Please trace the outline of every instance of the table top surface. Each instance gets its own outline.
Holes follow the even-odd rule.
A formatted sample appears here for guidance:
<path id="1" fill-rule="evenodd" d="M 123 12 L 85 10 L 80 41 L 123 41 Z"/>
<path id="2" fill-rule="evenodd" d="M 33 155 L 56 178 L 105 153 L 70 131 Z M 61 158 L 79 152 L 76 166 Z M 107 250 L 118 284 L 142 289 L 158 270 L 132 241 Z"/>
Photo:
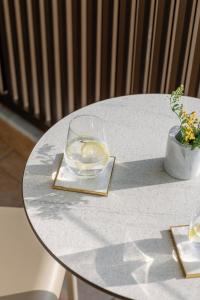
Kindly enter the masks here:
<path id="1" fill-rule="evenodd" d="M 96 103 L 75 112 L 64 118 L 47 131 L 39 141 L 33 150 L 27 162 L 23 180 L 23 195 L 28 218 L 39 238 L 46 247 L 61 263 L 83 279 L 108 292 L 129 299 L 143 300 L 170 299 L 199 299 L 200 279 L 185 279 L 175 254 L 169 230 L 170 226 L 175 225 L 188 224 L 192 216 L 200 205 L 200 191 L 199 178 L 188 181 L 180 181 L 167 175 L 163 169 L 163 159 L 165 152 L 168 132 L 171 127 L 178 124 L 178 120 L 169 108 L 169 99 L 168 95 L 151 94 L 120 97 Z M 63 151 L 66 141 L 69 122 L 75 115 L 90 114 L 99 116 L 105 120 L 106 132 L 110 153 L 117 157 L 108 197 L 94 196 L 77 193 L 55 190 L 51 188 L 52 183 L 58 163 L 59 156 Z M 200 111 L 200 100 L 194 98 L 184 97 L 183 102 L 189 110 Z"/>

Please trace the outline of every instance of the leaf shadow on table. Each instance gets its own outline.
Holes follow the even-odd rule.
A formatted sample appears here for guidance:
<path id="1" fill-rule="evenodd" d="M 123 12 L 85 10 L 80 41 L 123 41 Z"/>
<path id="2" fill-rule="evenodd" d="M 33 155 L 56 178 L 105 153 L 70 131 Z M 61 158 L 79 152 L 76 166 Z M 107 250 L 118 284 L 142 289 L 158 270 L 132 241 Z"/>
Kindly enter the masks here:
<path id="1" fill-rule="evenodd" d="M 26 183 L 24 190 L 28 189 L 28 197 L 25 197 L 25 203 L 28 209 L 34 209 L 34 214 L 43 218 L 44 219 L 62 219 L 64 215 L 66 215 L 69 210 L 78 205 L 85 205 L 87 201 L 83 194 L 66 192 L 61 190 L 57 191 L 52 188 L 53 180 L 59 165 L 60 160 L 62 156 L 62 152 L 55 155 L 49 155 L 48 152 L 52 149 L 50 145 L 46 144 L 38 150 L 37 160 L 39 158 L 41 164 L 29 165 L 27 166 L 25 171 Z M 38 188 L 32 189 L 32 185 L 34 179 L 34 184 Z"/>
<path id="2" fill-rule="evenodd" d="M 137 161 L 132 161 L 121 163 L 116 163 L 114 167 L 110 190 L 115 191 L 113 190 L 118 190 L 131 188 L 135 188 L 147 186 L 157 185 L 169 183 L 173 183 L 181 180 L 179 180 L 170 176 L 166 173 L 164 169 L 163 162 L 164 158 L 163 157 L 159 158 L 149 159 Z"/>
<path id="3" fill-rule="evenodd" d="M 170 279 L 182 279 L 183 275 L 179 264 L 176 260 L 169 231 L 161 231 L 161 238 L 146 239 L 114 245 L 74 254 L 70 255 L 62 256 L 61 259 L 67 265 L 72 266 L 76 263 L 76 270 L 80 270 L 79 274 L 83 273 L 84 277 L 98 285 L 102 285 L 106 287 L 115 287 L 130 285 L 146 284 L 153 282 L 163 282 Z"/>
<path id="4" fill-rule="evenodd" d="M 63 153 L 58 153 L 55 155 L 49 155 L 49 151 L 54 149 L 52 148 L 55 147 L 48 144 L 46 144 L 39 148 L 36 154 L 37 164 L 28 165 L 25 172 L 26 182 L 24 189 L 28 191 L 24 194 L 29 194 L 25 198 L 25 205 L 27 209 L 31 211 L 31 216 L 38 217 L 42 220 L 60 220 L 68 218 L 72 222 L 77 224 L 82 228 L 87 231 L 90 235 L 95 237 L 102 242 L 106 242 L 105 238 L 85 223 L 71 214 L 70 211 L 78 207 L 87 210 L 87 206 L 88 202 L 92 198 L 94 204 L 94 199 L 95 197 L 98 201 L 101 196 L 93 196 L 84 194 L 52 189 L 53 179 L 58 168 L 60 160 L 62 157 Z M 32 187 L 34 179 L 34 185 L 35 188 Z"/>

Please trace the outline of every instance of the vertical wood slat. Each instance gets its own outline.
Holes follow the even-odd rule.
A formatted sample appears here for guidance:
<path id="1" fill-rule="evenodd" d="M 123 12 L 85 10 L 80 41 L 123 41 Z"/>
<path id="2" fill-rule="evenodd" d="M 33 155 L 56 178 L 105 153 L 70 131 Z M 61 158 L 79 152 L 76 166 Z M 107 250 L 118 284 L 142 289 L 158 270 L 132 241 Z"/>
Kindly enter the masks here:
<path id="1" fill-rule="evenodd" d="M 87 0 L 81 0 L 81 105 L 84 106 L 87 104 Z"/>
<path id="2" fill-rule="evenodd" d="M 170 49 L 171 43 L 170 45 L 172 32 L 173 27 L 173 23 L 175 7 L 175 0 L 172 0 L 171 2 L 169 14 L 168 27 L 166 40 L 165 49 L 164 60 L 162 76 L 161 85 L 161 89 L 160 89 L 163 94 L 165 92 L 166 80 L 167 76 L 167 72 L 168 62 L 170 53 Z"/>
<path id="3" fill-rule="evenodd" d="M 39 21 L 41 32 L 41 43 L 42 63 L 43 78 L 42 76 L 43 83 L 43 86 L 44 92 L 42 96 L 44 95 L 44 100 L 40 99 L 41 102 L 44 101 L 45 111 L 46 115 L 46 119 L 45 122 L 50 123 L 51 121 L 50 102 L 50 91 L 49 86 L 48 69 L 47 50 L 47 39 L 45 25 L 46 23 L 45 8 L 44 4 L 45 6 L 44 0 L 40 0 L 42 1 L 39 1 Z"/>
<path id="4" fill-rule="evenodd" d="M 72 17 L 73 27 L 72 25 L 73 33 L 73 46 L 74 54 L 73 52 L 74 62 L 73 66 L 74 70 L 74 109 L 77 109 L 81 107 L 81 82 L 82 78 L 81 77 L 82 73 L 81 68 L 82 70 L 81 59 L 81 8 L 80 1 L 76 0 L 72 0 Z"/>
<path id="5" fill-rule="evenodd" d="M 73 27 L 72 18 L 72 1 L 74 0 L 68 0 L 66 3 L 66 14 L 67 38 L 67 66 L 64 66 L 67 68 L 68 80 L 68 110 L 70 114 L 74 109 L 74 64 L 73 45 L 73 32 L 72 25 Z"/>
<path id="6" fill-rule="evenodd" d="M 199 85 L 197 95 L 198 98 L 200 98 L 200 82 L 199 80 Z"/>
<path id="7" fill-rule="evenodd" d="M 147 45 L 145 61 L 144 78 L 143 87 L 143 91 L 145 94 L 148 90 L 148 84 L 149 72 L 151 53 L 152 41 L 154 25 L 155 24 L 156 2 L 157 1 L 153 0 L 151 1 L 150 10 L 149 21 L 148 30 L 147 41 Z"/>
<path id="8" fill-rule="evenodd" d="M 66 14 L 66 2 L 63 0 L 59 1 L 58 2 L 58 21 L 59 41 L 59 49 L 60 55 L 59 53 L 60 61 L 60 82 L 61 104 L 61 115 L 62 117 L 68 114 L 69 112 L 67 100 L 68 98 L 68 91 L 69 89 L 68 82 L 67 63 L 67 55 L 66 51 L 67 45 L 67 35 Z"/>
<path id="9" fill-rule="evenodd" d="M 115 96 L 115 92 L 116 76 L 116 68 L 117 50 L 117 46 L 118 28 L 119 8 L 119 0 L 115 0 L 114 3 L 113 11 L 113 15 L 112 34 L 112 49 L 111 74 L 110 94 L 110 96 L 111 98 Z"/>
<path id="10" fill-rule="evenodd" d="M 147 2 L 144 0 L 139 0 L 141 1 L 137 1 L 136 10 L 135 32 L 134 41 L 134 46 L 135 44 L 132 63 L 131 93 L 140 93 L 142 92 L 143 80 L 143 75 L 144 69 L 143 67 L 146 49 L 146 45 L 143 43 L 146 41 L 145 26 L 148 27 L 148 19 L 149 3 L 151 2 Z M 145 19 L 145 25 L 144 23 L 143 19 L 144 21 Z"/>
<path id="11" fill-rule="evenodd" d="M 191 44 L 189 61 L 188 66 L 186 80 L 186 93 L 191 95 L 194 96 L 199 92 L 199 86 L 200 66 L 200 1 L 198 1 L 197 4 L 194 27 L 193 31 Z"/>
<path id="12" fill-rule="evenodd" d="M 31 67 L 32 82 L 33 88 L 33 101 L 34 111 L 35 115 L 39 115 L 40 112 L 39 107 L 38 90 L 36 64 L 36 54 L 34 37 L 33 20 L 33 14 L 32 3 L 31 1 L 27 1 L 27 14 L 28 28 L 30 45 L 30 49 Z"/>
<path id="13" fill-rule="evenodd" d="M 15 65 L 13 49 L 13 45 L 11 29 L 10 18 L 9 12 L 8 1 L 4 0 L 3 2 L 2 0 L 2 11 L 4 14 L 5 29 L 5 33 L 7 44 L 8 57 L 9 67 L 9 74 L 10 78 L 7 78 L 8 85 L 9 85 L 11 89 L 10 93 L 11 92 L 14 102 L 17 102 L 18 96 L 17 86 L 15 69 Z M 2 43 L 3 45 L 3 40 Z"/>
<path id="14" fill-rule="evenodd" d="M 102 49 L 101 45 L 102 37 L 102 22 L 103 4 L 103 0 L 99 0 L 97 3 L 97 24 L 96 43 L 96 69 L 95 92 L 95 101 L 99 101 L 100 100 L 101 82 L 101 57 Z"/>
<path id="15" fill-rule="evenodd" d="M 1 59 L 0 62 L 0 94 L 3 94 L 5 92 L 4 87 L 3 80 L 3 76 L 1 64 Z"/>
<path id="16" fill-rule="evenodd" d="M 96 62 L 96 39 L 97 23 L 92 21 L 97 19 L 97 2 L 92 0 L 87 0 L 87 52 L 87 88 L 87 104 L 90 104 L 94 102 L 95 96 L 95 82 Z"/>
<path id="17" fill-rule="evenodd" d="M 32 1 L 32 15 L 33 20 L 32 21 L 33 31 L 33 35 L 35 48 L 34 53 L 35 51 L 35 66 L 36 78 L 37 82 L 35 83 L 37 86 L 38 103 L 39 107 L 38 109 L 39 113 L 38 118 L 43 122 L 46 124 L 46 114 L 45 99 L 43 74 L 44 72 L 44 65 L 42 59 L 42 51 L 41 34 L 40 13 L 39 3 L 36 1 Z"/>
<path id="18" fill-rule="evenodd" d="M 112 42 L 112 31 L 113 9 L 113 0 L 111 1 L 103 0 L 103 5 L 102 10 L 103 14 L 102 19 L 102 35 L 101 48 L 102 46 L 101 55 L 101 79 L 100 96 L 100 100 L 104 99 L 109 98 L 110 83 L 111 67 Z"/>
<path id="19" fill-rule="evenodd" d="M 22 87 L 23 103 L 24 109 L 30 108 L 30 105 L 28 97 L 27 81 L 26 80 L 27 76 L 25 67 L 25 63 L 24 59 L 25 55 L 24 45 L 22 32 L 22 21 L 20 9 L 20 2 L 16 0 L 14 1 L 14 5 L 16 16 L 16 24 L 17 36 L 18 44 L 19 58 L 21 74 Z"/>
<path id="20" fill-rule="evenodd" d="M 135 46 L 134 42 L 136 22 L 136 0 L 133 0 L 132 2 L 131 11 L 130 22 L 129 37 L 129 41 L 128 58 L 127 68 L 126 81 L 126 94 L 130 94 L 131 92 L 131 82 L 132 72 L 133 54 L 133 50 Z"/>
<path id="21" fill-rule="evenodd" d="M 50 103 L 51 123 L 52 124 L 54 124 L 57 120 L 57 114 L 58 116 L 56 101 L 56 89 L 55 68 L 55 56 L 54 51 L 55 51 L 54 47 L 53 28 L 53 18 L 52 5 L 52 1 L 46 0 L 44 1 L 45 17 L 45 29 L 47 48 L 47 55 L 48 73 L 49 89 Z"/>
<path id="22" fill-rule="evenodd" d="M 7 94 L 11 96 L 9 97 L 12 97 L 11 93 L 12 89 L 10 81 L 10 71 L 8 54 L 7 45 L 7 40 L 6 36 L 5 23 L 3 11 L 3 4 L 4 3 L 0 2 L 0 58 L 2 75 L 3 84 L 6 91 L 7 89 Z M 7 66 L 7 68 L 4 67 Z"/>
<path id="23" fill-rule="evenodd" d="M 181 76 L 181 82 L 185 84 L 185 89 L 187 90 L 188 86 L 187 88 L 186 76 L 188 64 L 189 57 L 191 46 L 192 36 L 194 25 L 195 19 L 195 15 L 197 7 L 197 4 L 198 0 L 193 0 L 192 3 L 192 7 L 191 16 L 190 20 L 189 27 L 188 35 L 186 43 L 186 49 L 185 53 L 184 62 L 183 68 Z"/>
<path id="24" fill-rule="evenodd" d="M 118 42 L 117 60 L 116 75 L 116 96 L 124 95 L 124 91 L 126 87 L 126 74 L 128 59 L 128 54 L 129 34 L 130 16 L 131 6 L 131 2 L 133 2 L 129 0 L 127 1 L 120 1 L 119 14 L 119 21 Z"/>
<path id="25" fill-rule="evenodd" d="M 23 107 L 23 85 L 21 69 L 20 63 L 20 59 L 18 41 L 17 35 L 16 16 L 15 9 L 13 1 L 9 0 L 8 5 L 9 3 L 9 9 L 11 26 L 13 43 L 14 57 L 15 63 L 16 77 L 18 96 L 18 100 L 17 102 L 20 107 Z"/>
<path id="26" fill-rule="evenodd" d="M 27 5 L 28 7 L 28 1 L 18 1 L 19 7 L 18 6 L 20 16 L 21 16 L 20 24 L 20 28 L 22 36 L 22 41 L 23 61 L 25 72 L 25 82 L 27 87 L 28 97 L 28 103 L 26 107 L 25 106 L 25 110 L 27 110 L 33 115 L 37 118 L 36 110 L 38 110 L 37 103 L 37 99 L 35 99 L 35 98 L 37 91 L 34 91 L 34 86 L 35 88 L 36 84 L 33 77 L 35 75 L 34 70 L 35 66 L 33 67 L 32 57 L 31 56 L 31 52 L 33 53 L 35 52 L 31 49 L 33 46 L 29 30 L 29 21 L 28 10 Z"/>
<path id="27" fill-rule="evenodd" d="M 57 120 L 61 119 L 62 115 L 61 93 L 61 79 L 60 62 L 61 62 L 60 58 L 59 39 L 59 34 L 58 15 L 58 1 L 56 0 L 52 0 L 52 12 L 53 38 L 54 57 L 55 67 L 55 77 L 54 75 L 55 81 L 55 98 L 56 96 L 55 103 L 57 116 L 56 114 L 56 120 Z"/>
<path id="28" fill-rule="evenodd" d="M 162 39 L 164 16 L 166 12 L 165 8 L 166 4 L 165 0 L 158 0 L 156 1 L 155 12 L 155 18 L 153 27 L 152 38 L 152 42 L 150 59 L 149 66 L 149 73 L 147 87 L 147 91 L 150 92 L 156 92 L 157 88 L 157 84 L 159 73 L 159 68 L 162 68 L 159 64 L 159 59 L 161 56 L 161 51 Z"/>
<path id="29" fill-rule="evenodd" d="M 176 73 L 176 79 L 174 85 L 175 86 L 177 86 L 177 83 L 180 83 L 182 78 L 182 75 L 184 67 L 187 47 L 187 42 L 191 40 L 189 39 L 190 29 L 190 24 L 194 24 L 193 21 L 193 15 L 192 17 L 193 9 L 193 5 L 195 1 L 186 1 L 186 8 L 184 12 L 184 18 L 183 25 L 182 36 L 180 42 L 179 53 L 177 56 L 177 60 L 178 61 L 174 60 L 174 63 L 178 65 Z M 185 80 L 183 83 L 185 84 Z"/>
<path id="30" fill-rule="evenodd" d="M 176 87 L 176 81 L 177 71 L 178 63 L 177 65 L 178 59 L 180 54 L 181 40 L 183 34 L 184 24 L 184 18 L 186 7 L 186 1 L 188 0 L 177 0 L 176 3 L 174 19 L 173 26 L 171 43 L 170 44 L 170 49 L 169 60 L 168 64 L 166 82 L 165 91 L 168 92 L 175 89 Z"/>

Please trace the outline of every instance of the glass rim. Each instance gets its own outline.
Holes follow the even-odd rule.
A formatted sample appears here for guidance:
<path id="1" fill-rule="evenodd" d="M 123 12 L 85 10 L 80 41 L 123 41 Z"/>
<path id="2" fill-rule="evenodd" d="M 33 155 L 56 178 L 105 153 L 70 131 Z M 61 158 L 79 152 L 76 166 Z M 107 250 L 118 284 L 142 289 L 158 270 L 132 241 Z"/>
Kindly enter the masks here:
<path id="1" fill-rule="evenodd" d="M 100 117 L 95 115 L 84 114 L 82 115 L 78 115 L 73 118 L 69 121 L 69 126 L 68 131 L 70 130 L 75 134 L 77 135 L 80 134 L 73 129 L 72 130 L 72 126 L 71 126 L 73 121 L 82 117 L 87 117 L 96 119 L 102 122 L 102 124 L 104 120 Z"/>

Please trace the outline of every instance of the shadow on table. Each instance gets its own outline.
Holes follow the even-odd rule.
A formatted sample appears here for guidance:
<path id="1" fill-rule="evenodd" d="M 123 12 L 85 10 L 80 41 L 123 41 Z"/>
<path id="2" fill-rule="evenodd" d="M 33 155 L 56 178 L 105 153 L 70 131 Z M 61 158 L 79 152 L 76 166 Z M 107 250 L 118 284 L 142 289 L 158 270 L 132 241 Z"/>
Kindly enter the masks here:
<path id="1" fill-rule="evenodd" d="M 82 194 L 76 193 L 71 193 L 70 198 L 65 191 L 57 191 L 52 188 L 53 180 L 57 171 L 59 164 L 60 160 L 62 157 L 62 152 L 55 155 L 48 155 L 49 151 L 54 147 L 46 143 L 43 147 L 39 148 L 37 153 L 37 157 L 40 161 L 40 164 L 32 165 L 27 166 L 25 172 L 26 180 L 26 184 L 24 187 L 25 190 L 28 189 L 28 194 L 29 196 L 25 198 L 25 202 L 28 207 L 35 210 L 35 214 L 45 219 L 62 219 L 65 214 L 75 206 L 80 204 L 86 205 L 87 201 L 86 197 Z M 37 182 L 37 188 L 31 188 L 33 179 Z"/>
<path id="2" fill-rule="evenodd" d="M 96 249 L 71 255 L 62 256 L 61 258 L 64 263 L 71 265 L 76 264 L 76 269 L 80 270 L 80 274 L 83 272 L 86 278 L 91 280 L 97 284 L 111 287 L 142 284 L 153 282 L 162 282 L 173 278 L 178 279 L 184 278 L 183 277 L 179 263 L 172 257 L 174 253 L 169 231 L 161 231 L 161 238 L 137 240 L 133 242 L 124 243 Z"/>
<path id="3" fill-rule="evenodd" d="M 74 207 L 78 205 L 86 205 L 90 196 L 78 193 L 70 193 L 70 195 L 64 191 L 57 191 L 52 189 L 53 179 L 56 173 L 62 154 L 63 153 L 53 154 L 48 153 L 55 149 L 53 145 L 46 144 L 37 150 L 36 156 L 40 163 L 27 166 L 25 171 L 26 181 L 26 185 L 28 185 L 28 191 L 29 197 L 26 197 L 26 203 L 29 208 L 34 208 L 36 214 L 48 219 L 62 219 L 65 214 Z M 163 158 L 157 158 L 155 159 L 127 162 L 115 165 L 110 190 L 113 191 L 123 189 L 134 188 L 146 186 L 177 182 L 177 179 L 170 177 L 163 169 Z M 31 188 L 33 179 L 37 182 L 37 189 Z"/>
<path id="4" fill-rule="evenodd" d="M 165 171 L 163 166 L 163 162 L 164 158 L 163 157 L 159 158 L 149 159 L 137 161 L 132 161 L 121 163 L 117 163 L 117 158 L 114 168 L 111 184 L 110 191 L 132 188 L 163 184 L 176 182 L 180 180 L 174 178 L 168 175 Z M 40 164 L 28 166 L 26 170 L 28 174 L 40 175 L 49 177 L 56 171 L 61 157 L 63 153 L 53 154 L 48 154 L 54 149 L 54 145 L 44 144 L 37 152 L 37 161 L 39 158 Z"/>
<path id="5" fill-rule="evenodd" d="M 139 284 L 164 281 L 174 278 L 179 279 L 183 277 L 179 264 L 174 259 L 172 255 L 173 251 L 172 245 L 172 241 L 170 241 L 170 236 L 169 231 L 162 231 L 160 240 L 156 238 L 150 239 L 136 240 L 135 242 L 114 246 L 114 249 L 108 248 L 103 249 L 96 257 L 96 265 L 98 273 L 104 278 L 108 286 L 113 286 L 135 284 Z M 119 274 L 119 276 L 114 276 L 114 274 Z"/>
<path id="6" fill-rule="evenodd" d="M 111 185 L 111 190 L 116 190 L 132 188 L 142 187 L 146 186 L 157 185 L 176 182 L 179 180 L 172 177 L 167 174 L 164 169 L 163 164 L 163 158 L 156 158 L 152 159 L 149 159 L 137 161 L 132 161 L 126 162 L 119 164 L 116 162 L 113 173 Z"/>

